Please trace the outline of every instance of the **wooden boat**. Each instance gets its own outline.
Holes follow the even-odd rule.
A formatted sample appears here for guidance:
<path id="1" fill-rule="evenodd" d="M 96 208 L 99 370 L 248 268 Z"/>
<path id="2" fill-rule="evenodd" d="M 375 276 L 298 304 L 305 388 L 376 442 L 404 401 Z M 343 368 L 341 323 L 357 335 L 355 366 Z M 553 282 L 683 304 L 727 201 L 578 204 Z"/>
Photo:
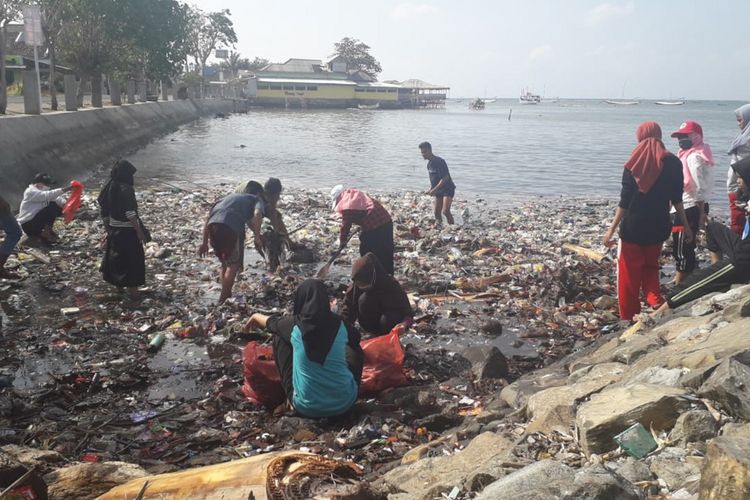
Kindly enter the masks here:
<path id="1" fill-rule="evenodd" d="M 528 89 L 524 89 L 519 97 L 519 103 L 524 104 L 537 104 L 541 103 L 542 99 L 540 95 L 532 93 Z"/>
<path id="2" fill-rule="evenodd" d="M 380 103 L 370 104 L 372 105 L 364 104 L 358 104 L 358 109 L 363 110 L 374 110 L 379 109 Z"/>
<path id="3" fill-rule="evenodd" d="M 684 105 L 686 101 L 682 100 L 678 100 L 680 101 L 655 101 L 654 105 L 655 104 L 657 105 L 668 106 L 677 106 Z"/>
<path id="4" fill-rule="evenodd" d="M 482 99 L 478 98 L 469 103 L 469 108 L 475 110 L 484 110 L 485 108 L 485 103 Z"/>

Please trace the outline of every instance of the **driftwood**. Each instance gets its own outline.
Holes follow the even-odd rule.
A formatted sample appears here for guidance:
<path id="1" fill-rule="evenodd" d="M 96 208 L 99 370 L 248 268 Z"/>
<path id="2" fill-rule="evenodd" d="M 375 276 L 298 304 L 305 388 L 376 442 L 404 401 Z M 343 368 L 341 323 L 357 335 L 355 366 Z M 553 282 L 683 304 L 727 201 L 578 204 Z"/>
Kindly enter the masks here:
<path id="1" fill-rule="evenodd" d="M 607 255 L 595 251 L 588 248 L 577 245 L 570 243 L 563 243 L 562 248 L 570 251 L 575 253 L 579 255 L 590 259 L 598 263 L 600 263 L 606 259 Z"/>

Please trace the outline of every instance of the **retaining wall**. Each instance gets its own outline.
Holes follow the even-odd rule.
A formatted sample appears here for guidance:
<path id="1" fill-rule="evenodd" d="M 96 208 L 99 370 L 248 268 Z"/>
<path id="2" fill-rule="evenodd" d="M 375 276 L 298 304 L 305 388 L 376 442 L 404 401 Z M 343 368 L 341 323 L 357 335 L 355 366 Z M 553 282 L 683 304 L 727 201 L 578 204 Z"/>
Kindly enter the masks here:
<path id="1" fill-rule="evenodd" d="M 74 178 L 84 179 L 101 164 L 115 157 L 132 151 L 154 139 L 200 117 L 236 111 L 243 103 L 222 99 L 209 99 L 142 103 L 131 105 L 38 115 L 11 116 L 0 119 L 0 193 L 16 210 L 26 187 L 37 172 L 47 172 L 62 186 Z"/>

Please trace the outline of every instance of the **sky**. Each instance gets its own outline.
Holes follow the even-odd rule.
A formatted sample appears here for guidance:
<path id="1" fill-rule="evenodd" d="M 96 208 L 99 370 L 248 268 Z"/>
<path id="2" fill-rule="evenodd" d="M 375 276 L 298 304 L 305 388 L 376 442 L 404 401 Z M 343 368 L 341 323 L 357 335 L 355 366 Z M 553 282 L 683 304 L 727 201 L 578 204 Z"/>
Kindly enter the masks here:
<path id="1" fill-rule="evenodd" d="M 333 53 L 333 43 L 346 36 L 366 42 L 384 69 L 379 80 L 419 78 L 429 82 L 451 86 L 451 97 L 516 97 L 523 87 L 552 98 L 666 98 L 747 100 L 750 77 L 750 39 L 741 25 L 750 18 L 750 0 L 717 0 L 699 3 L 695 0 L 614 0 L 606 2 L 583 0 L 382 0 L 365 2 L 354 0 L 191 0 L 192 4 L 208 11 L 230 8 L 239 41 L 235 48 L 245 57 L 263 57 L 278 63 L 290 58 L 325 59 Z"/>

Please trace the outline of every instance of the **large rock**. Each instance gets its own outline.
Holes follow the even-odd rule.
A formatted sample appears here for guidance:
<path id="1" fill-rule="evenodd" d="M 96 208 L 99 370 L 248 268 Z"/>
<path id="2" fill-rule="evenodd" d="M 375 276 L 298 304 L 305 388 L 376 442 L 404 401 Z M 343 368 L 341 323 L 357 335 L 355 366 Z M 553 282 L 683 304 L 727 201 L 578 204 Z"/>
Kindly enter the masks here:
<path id="1" fill-rule="evenodd" d="M 723 361 L 699 389 L 699 395 L 718 402 L 728 413 L 746 420 L 750 420 L 750 367 L 732 357 Z"/>
<path id="2" fill-rule="evenodd" d="M 635 384 L 631 385 L 609 388 L 598 394 L 593 395 L 590 400 L 579 407 L 576 418 L 576 425 L 582 450 L 587 456 L 593 453 L 604 453 L 617 447 L 613 440 L 615 436 L 635 423 L 639 422 L 647 428 L 652 427 L 656 430 L 667 430 L 671 428 L 680 414 L 689 407 L 689 403 L 681 397 L 685 394 L 684 390 L 671 387 L 646 384 Z"/>
<path id="3" fill-rule="evenodd" d="M 570 376 L 578 381 L 577 383 L 543 390 L 530 396 L 527 405 L 527 413 L 531 420 L 531 429 L 526 432 L 543 432 L 548 433 L 555 430 L 567 433 L 574 422 L 574 409 L 579 401 L 600 390 L 610 384 L 619 380 L 626 369 L 625 365 L 618 363 L 608 363 L 593 367 L 585 374 L 579 376 L 578 371 Z"/>
<path id="4" fill-rule="evenodd" d="M 485 432 L 474 438 L 464 450 L 453 455 L 422 459 L 408 465 L 398 467 L 388 472 L 378 481 L 377 488 L 391 493 L 403 493 L 413 499 L 421 498 L 430 499 L 451 491 L 454 486 L 466 491 L 470 490 L 473 482 L 477 482 L 476 475 L 481 473 L 485 482 L 496 479 L 504 474 L 502 463 L 508 459 L 513 443 L 495 433 Z"/>
<path id="5" fill-rule="evenodd" d="M 551 460 L 544 460 L 530 465 L 492 483 L 477 496 L 477 500 L 519 499 L 528 500 L 635 500 L 642 498 L 636 488 L 625 480 L 600 467 L 577 471 L 561 463 Z"/>
<path id="6" fill-rule="evenodd" d="M 504 387 L 500 394 L 501 398 L 514 408 L 520 408 L 526 405 L 528 398 L 535 393 L 548 388 L 562 386 L 567 384 L 569 375 L 568 371 L 562 366 L 557 366 L 546 368 L 530 374 L 525 375 L 514 382 Z"/>
<path id="7" fill-rule="evenodd" d="M 462 356 L 471 363 L 471 368 L 472 374 L 475 380 L 479 381 L 504 378 L 509 375 L 509 367 L 507 359 L 497 347 L 493 346 L 471 346 L 462 351 Z"/>
<path id="8" fill-rule="evenodd" d="M 100 463 L 86 463 L 74 465 L 57 470 L 43 477 L 49 486 L 49 499 L 54 500 L 66 500 L 74 498 L 78 500 L 84 500 L 93 499 L 117 486 L 142 477 L 146 476 L 147 472 L 141 467 L 135 464 L 120 462 L 104 462 Z"/>
<path id="9" fill-rule="evenodd" d="M 10 444 L 1 447 L 0 450 L 9 455 L 28 468 L 32 467 L 36 467 L 40 470 L 48 469 L 56 465 L 65 462 L 65 458 L 57 452 L 52 450 L 42 450 Z"/>
<path id="10" fill-rule="evenodd" d="M 632 457 L 626 456 L 626 457 L 614 463 L 610 462 L 608 465 L 611 469 L 631 483 L 635 483 L 645 481 L 650 481 L 652 478 L 652 474 L 648 466 L 641 461 L 637 460 Z"/>
<path id="11" fill-rule="evenodd" d="M 727 437 L 721 436 L 709 442 L 707 452 L 705 465 L 702 474 L 700 484 L 700 500 L 745 500 L 750 498 L 750 438 L 734 437 Z"/>
<path id="12" fill-rule="evenodd" d="M 728 437 L 743 437 L 750 438 L 750 423 L 726 423 L 721 429 L 721 435 Z"/>
<path id="13" fill-rule="evenodd" d="M 671 442 L 678 443 L 682 446 L 686 446 L 687 443 L 705 441 L 714 437 L 718 434 L 719 424 L 707 410 L 692 410 L 682 414 L 677 420 L 669 436 Z"/>
<path id="14" fill-rule="evenodd" d="M 677 490 L 682 488 L 692 482 L 697 482 L 700 477 L 700 467 L 691 462 L 686 461 L 687 455 L 684 449 L 680 448 L 666 448 L 656 456 L 650 459 L 650 471 L 656 476 L 661 479 L 666 483 L 670 490 Z"/>

